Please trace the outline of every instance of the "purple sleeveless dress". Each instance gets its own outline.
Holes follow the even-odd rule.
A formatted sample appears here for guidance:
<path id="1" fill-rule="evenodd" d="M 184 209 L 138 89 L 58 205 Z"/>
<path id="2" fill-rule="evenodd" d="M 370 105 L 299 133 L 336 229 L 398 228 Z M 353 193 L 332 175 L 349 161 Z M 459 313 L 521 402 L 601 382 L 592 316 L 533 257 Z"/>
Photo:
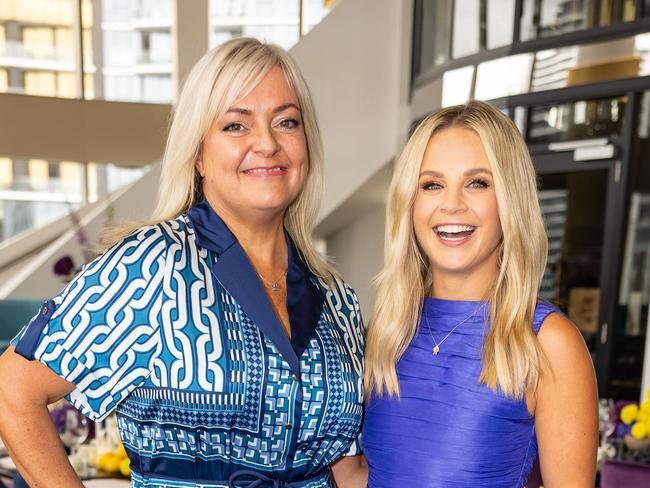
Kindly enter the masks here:
<path id="1" fill-rule="evenodd" d="M 369 488 L 508 487 L 524 487 L 537 453 L 534 419 L 529 413 L 524 400 L 514 401 L 478 382 L 482 367 L 482 346 L 487 330 L 488 302 L 454 301 L 426 298 L 423 307 L 423 313 L 419 330 L 397 365 L 397 373 L 401 390 L 401 398 L 373 395 L 366 407 L 362 441 L 369 466 Z M 540 302 L 536 308 L 533 325 L 536 334 L 547 315 L 560 311 L 548 303 Z M 432 337 L 439 343 L 453 327 L 466 319 L 441 345 L 439 354 L 434 356 L 432 350 L 435 344 Z"/>

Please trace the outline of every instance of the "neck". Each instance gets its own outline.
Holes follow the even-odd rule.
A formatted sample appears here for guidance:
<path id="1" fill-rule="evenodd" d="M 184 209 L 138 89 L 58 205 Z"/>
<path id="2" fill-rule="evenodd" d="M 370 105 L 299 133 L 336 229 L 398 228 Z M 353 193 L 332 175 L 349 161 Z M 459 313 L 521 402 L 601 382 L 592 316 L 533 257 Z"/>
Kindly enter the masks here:
<path id="1" fill-rule="evenodd" d="M 437 271 L 432 274 L 432 280 L 431 297 L 440 299 L 463 301 L 480 301 L 489 299 L 491 293 L 497 276 L 495 269 L 469 275 L 465 273 L 447 273 L 443 271 Z"/>
<path id="2" fill-rule="evenodd" d="M 261 215 L 257 212 L 236 212 L 216 202 L 207 197 L 209 203 L 235 236 L 258 272 L 263 273 L 265 277 L 274 279 L 276 274 L 286 271 L 288 252 L 283 226 L 284 212 L 268 213 Z"/>

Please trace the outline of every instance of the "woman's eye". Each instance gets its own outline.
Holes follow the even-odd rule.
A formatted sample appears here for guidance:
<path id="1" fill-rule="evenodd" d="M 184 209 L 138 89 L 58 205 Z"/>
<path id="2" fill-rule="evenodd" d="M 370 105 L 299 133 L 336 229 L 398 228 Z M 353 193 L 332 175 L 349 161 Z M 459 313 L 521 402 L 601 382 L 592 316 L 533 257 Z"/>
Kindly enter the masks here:
<path id="1" fill-rule="evenodd" d="M 482 179 L 477 179 L 470 181 L 470 182 L 468 186 L 471 188 L 488 188 L 490 183 L 486 180 Z"/>
<path id="2" fill-rule="evenodd" d="M 422 184 L 422 188 L 425 190 L 436 190 L 442 188 L 442 185 L 439 184 L 435 182 L 425 182 Z"/>
<path id="3" fill-rule="evenodd" d="M 232 123 L 228 125 L 223 129 L 223 130 L 227 132 L 235 132 L 240 131 L 244 129 L 244 126 L 240 123 Z"/>
<path id="4" fill-rule="evenodd" d="M 283 119 L 278 125 L 284 129 L 292 129 L 297 127 L 301 124 L 298 120 L 294 119 Z"/>

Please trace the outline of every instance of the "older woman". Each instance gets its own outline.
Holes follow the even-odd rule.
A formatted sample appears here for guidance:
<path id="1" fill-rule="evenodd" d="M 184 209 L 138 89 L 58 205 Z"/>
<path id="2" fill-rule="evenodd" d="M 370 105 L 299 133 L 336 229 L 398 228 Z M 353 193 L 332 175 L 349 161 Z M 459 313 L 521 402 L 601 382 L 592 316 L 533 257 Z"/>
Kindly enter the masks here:
<path id="1" fill-rule="evenodd" d="M 116 409 L 122 438 L 131 462 L 133 487 L 192 487 L 255 486 L 322 487 L 364 483 L 357 440 L 362 416 L 363 332 L 356 295 L 315 251 L 309 236 L 317 213 L 322 161 L 320 136 L 309 92 L 293 60 L 281 49 L 248 38 L 231 41 L 206 54 L 190 73 L 176 108 L 163 163 L 158 202 L 151 222 L 122 235 L 107 252 L 88 265 L 60 294 L 47 302 L 0 359 L 0 431 L 18 467 L 32 487 L 82 486 L 68 462 L 45 405 L 63 396 L 90 418 L 98 421 Z"/>

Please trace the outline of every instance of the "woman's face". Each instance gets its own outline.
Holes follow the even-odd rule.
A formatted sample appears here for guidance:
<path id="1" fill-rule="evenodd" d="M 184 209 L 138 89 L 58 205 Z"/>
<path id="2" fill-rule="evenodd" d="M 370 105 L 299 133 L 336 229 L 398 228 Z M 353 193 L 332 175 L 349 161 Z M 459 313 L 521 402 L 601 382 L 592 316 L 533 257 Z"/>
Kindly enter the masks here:
<path id="1" fill-rule="evenodd" d="M 219 211 L 223 211 L 231 216 L 247 218 L 261 213 L 268 217 L 282 214 L 301 191 L 307 172 L 308 158 L 306 141 L 299 104 L 280 67 L 274 67 L 248 95 L 237 100 L 219 120 L 210 129 L 203 142 L 201 154 L 195 166 L 203 178 L 203 191 L 208 200 Z"/>
<path id="2" fill-rule="evenodd" d="M 498 267 L 498 247 L 502 234 L 491 166 L 479 137 L 474 131 L 453 126 L 435 134 L 428 143 L 420 169 L 417 192 L 413 212 L 413 224 L 418 242 L 428 257 L 435 284 L 447 278 L 462 278 L 470 294 L 473 287 L 489 286 L 495 278 Z"/>

